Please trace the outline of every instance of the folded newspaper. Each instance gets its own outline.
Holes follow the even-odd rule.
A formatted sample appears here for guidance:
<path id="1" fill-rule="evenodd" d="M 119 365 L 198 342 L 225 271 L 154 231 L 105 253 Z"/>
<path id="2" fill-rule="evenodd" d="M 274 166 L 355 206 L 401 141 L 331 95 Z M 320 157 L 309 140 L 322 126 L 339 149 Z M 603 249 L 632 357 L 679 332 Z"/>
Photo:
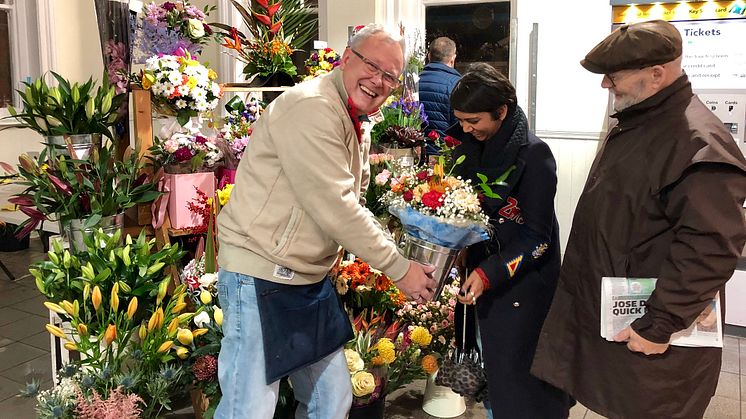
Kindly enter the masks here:
<path id="1" fill-rule="evenodd" d="M 657 278 L 637 278 L 603 277 L 601 291 L 601 336 L 612 342 L 614 336 L 646 312 L 646 303 L 655 288 Z M 689 328 L 679 331 L 671 336 L 670 344 L 678 346 L 713 347 L 722 347 L 722 322 L 719 292 L 711 302 Z"/>

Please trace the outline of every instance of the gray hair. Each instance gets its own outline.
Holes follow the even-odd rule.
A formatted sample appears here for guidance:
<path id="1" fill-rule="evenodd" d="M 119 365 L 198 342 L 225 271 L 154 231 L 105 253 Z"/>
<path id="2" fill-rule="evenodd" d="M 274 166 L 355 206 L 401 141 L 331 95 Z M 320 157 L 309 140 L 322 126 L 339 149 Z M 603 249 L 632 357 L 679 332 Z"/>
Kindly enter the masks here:
<path id="1" fill-rule="evenodd" d="M 350 40 L 348 46 L 352 48 L 357 48 L 366 40 L 371 37 L 380 33 L 384 33 L 386 35 L 385 39 L 389 42 L 399 44 L 401 48 L 403 57 L 406 57 L 406 40 L 400 35 L 398 33 L 387 30 L 383 25 L 372 23 L 365 26 L 354 34 Z"/>
<path id="2" fill-rule="evenodd" d="M 456 45 L 454 41 L 447 37 L 439 37 L 432 41 L 429 47 L 430 60 L 434 62 L 445 62 L 451 58 L 456 55 Z"/>

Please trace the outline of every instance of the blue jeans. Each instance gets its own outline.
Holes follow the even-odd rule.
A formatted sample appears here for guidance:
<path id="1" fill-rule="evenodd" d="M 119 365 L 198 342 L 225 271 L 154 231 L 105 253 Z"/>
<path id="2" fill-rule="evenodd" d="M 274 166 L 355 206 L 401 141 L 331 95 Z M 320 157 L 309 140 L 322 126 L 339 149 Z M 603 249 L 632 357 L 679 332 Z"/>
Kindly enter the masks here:
<path id="1" fill-rule="evenodd" d="M 215 414 L 216 419 L 241 418 L 271 419 L 278 399 L 279 381 L 266 384 L 265 359 L 262 332 L 253 277 L 241 274 L 220 270 L 218 285 L 219 301 L 224 314 L 223 327 L 224 334 L 218 361 L 218 378 L 223 395 Z M 292 373 L 290 379 L 296 399 L 299 403 L 295 418 L 324 419 L 345 419 L 352 403 L 351 383 L 343 348 L 339 349 L 333 353 L 313 364 Z"/>

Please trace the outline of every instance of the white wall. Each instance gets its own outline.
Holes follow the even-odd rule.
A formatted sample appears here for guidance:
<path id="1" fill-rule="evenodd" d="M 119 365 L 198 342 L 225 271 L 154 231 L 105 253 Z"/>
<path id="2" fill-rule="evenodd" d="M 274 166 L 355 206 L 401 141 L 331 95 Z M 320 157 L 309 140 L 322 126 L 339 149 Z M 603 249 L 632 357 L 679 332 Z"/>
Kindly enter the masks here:
<path id="1" fill-rule="evenodd" d="M 372 0 L 319 0 L 320 39 L 328 41 L 328 46 L 341 53 L 347 45 L 348 35 L 348 26 L 352 26 L 363 25 L 375 22 L 375 8 L 376 2 Z"/>

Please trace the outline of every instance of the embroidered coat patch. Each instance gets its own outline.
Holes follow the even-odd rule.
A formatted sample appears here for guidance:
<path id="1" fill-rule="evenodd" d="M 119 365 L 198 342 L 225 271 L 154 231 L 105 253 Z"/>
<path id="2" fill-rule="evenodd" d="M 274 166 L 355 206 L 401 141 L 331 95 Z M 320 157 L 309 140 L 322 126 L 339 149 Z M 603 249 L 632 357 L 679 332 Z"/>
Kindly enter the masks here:
<path id="1" fill-rule="evenodd" d="M 509 277 L 512 278 L 515 274 L 515 273 L 518 269 L 519 268 L 523 258 L 523 255 L 520 255 L 509 261 L 506 265 L 507 271 L 508 269 Z"/>

